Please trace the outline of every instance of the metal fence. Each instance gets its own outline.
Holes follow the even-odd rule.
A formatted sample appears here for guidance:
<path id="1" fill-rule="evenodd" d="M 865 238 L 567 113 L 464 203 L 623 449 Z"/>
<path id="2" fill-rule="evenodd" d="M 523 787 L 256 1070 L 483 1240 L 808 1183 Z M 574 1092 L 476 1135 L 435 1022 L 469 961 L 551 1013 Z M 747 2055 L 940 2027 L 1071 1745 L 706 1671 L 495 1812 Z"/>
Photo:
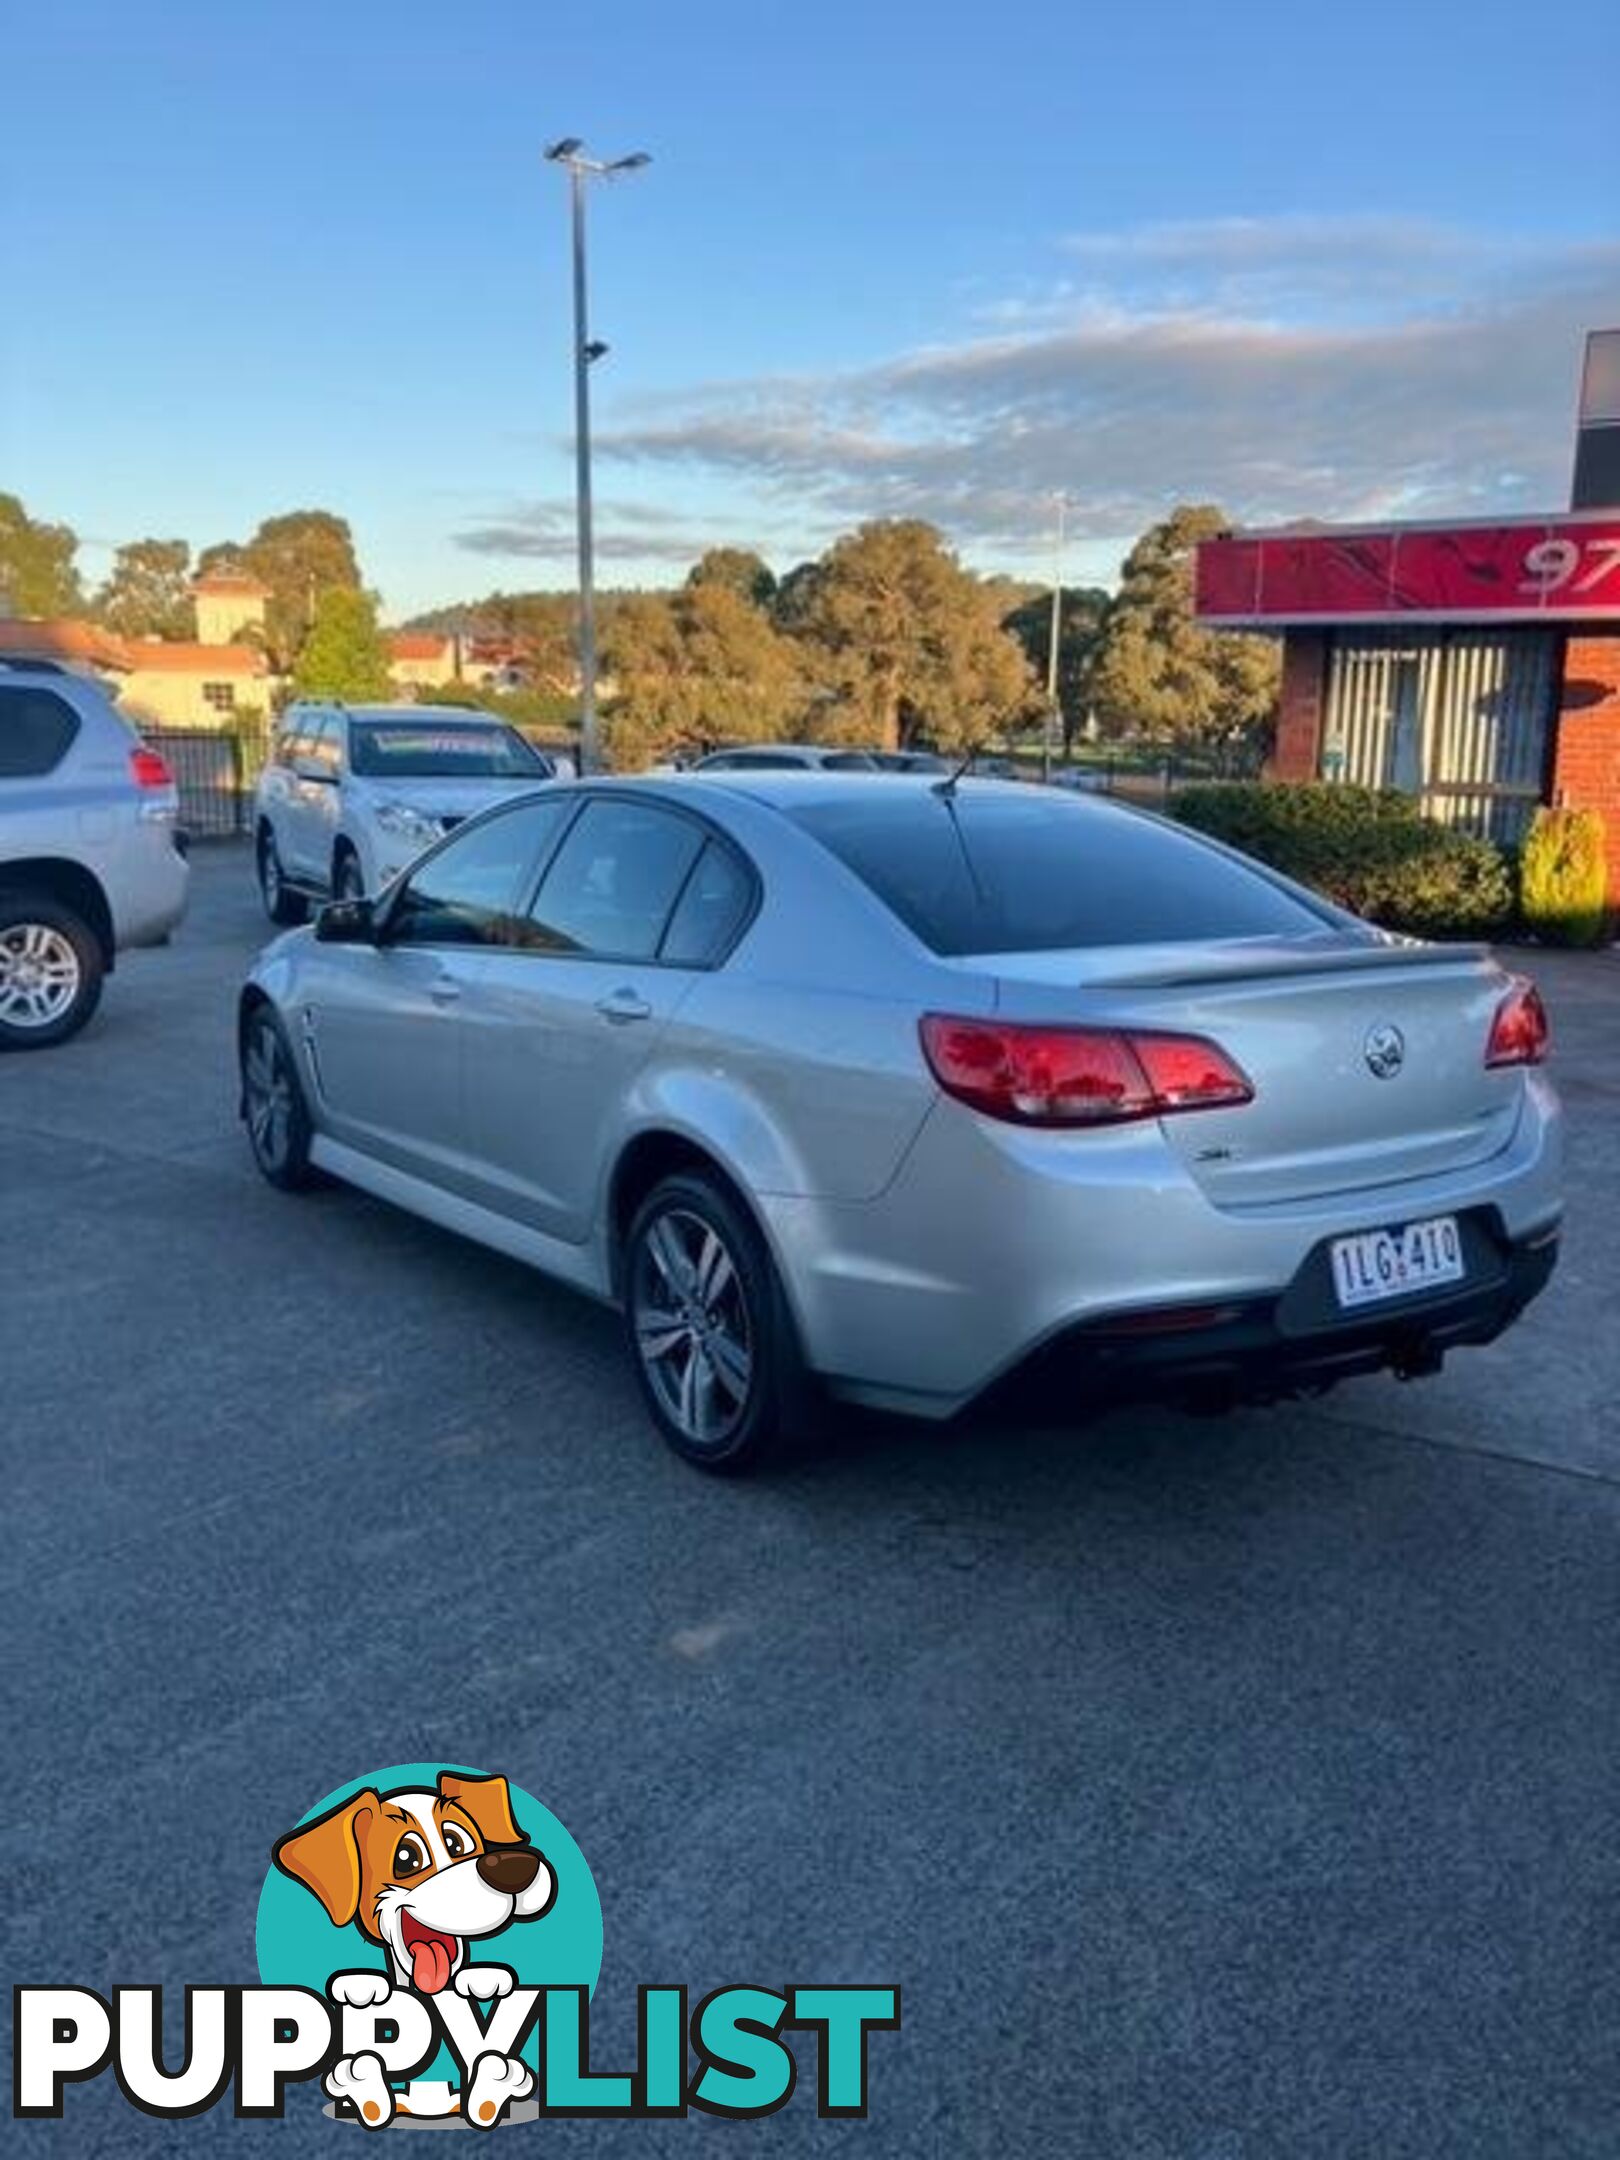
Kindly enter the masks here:
<path id="1" fill-rule="evenodd" d="M 193 837 L 229 838 L 248 831 L 253 792 L 266 754 L 263 731 L 144 727 L 143 738 L 167 761 L 179 792 L 181 826 Z"/>

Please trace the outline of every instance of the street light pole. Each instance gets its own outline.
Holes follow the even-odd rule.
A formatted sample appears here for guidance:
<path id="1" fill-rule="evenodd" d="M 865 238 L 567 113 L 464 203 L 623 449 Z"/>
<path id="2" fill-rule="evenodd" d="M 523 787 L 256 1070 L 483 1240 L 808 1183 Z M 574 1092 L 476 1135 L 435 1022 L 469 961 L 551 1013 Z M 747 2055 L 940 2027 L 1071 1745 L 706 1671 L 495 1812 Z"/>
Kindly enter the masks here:
<path id="1" fill-rule="evenodd" d="M 600 735 L 596 703 L 596 645 L 594 587 L 594 540 L 591 466 L 586 243 L 585 173 L 577 162 L 570 165 L 574 339 L 576 497 L 578 581 L 578 631 L 580 679 L 580 763 L 583 774 L 600 769 Z"/>
<path id="2" fill-rule="evenodd" d="M 1061 633 L 1065 499 L 1060 493 L 1056 501 L 1057 523 L 1047 675 L 1047 709 L 1043 740 L 1042 776 L 1044 781 L 1050 781 L 1053 730 L 1059 714 L 1058 689 L 1059 651 Z"/>
<path id="3" fill-rule="evenodd" d="M 586 185 L 591 177 L 614 177 L 650 163 L 647 153 L 637 153 L 607 162 L 585 157 L 580 138 L 564 138 L 545 149 L 546 158 L 567 168 L 570 183 L 575 409 L 576 509 L 579 594 L 578 621 L 580 683 L 580 762 L 582 773 L 600 770 L 601 752 L 597 700 L 597 663 L 594 584 L 594 537 L 591 458 L 589 369 L 609 348 L 589 335 L 586 230 Z"/>

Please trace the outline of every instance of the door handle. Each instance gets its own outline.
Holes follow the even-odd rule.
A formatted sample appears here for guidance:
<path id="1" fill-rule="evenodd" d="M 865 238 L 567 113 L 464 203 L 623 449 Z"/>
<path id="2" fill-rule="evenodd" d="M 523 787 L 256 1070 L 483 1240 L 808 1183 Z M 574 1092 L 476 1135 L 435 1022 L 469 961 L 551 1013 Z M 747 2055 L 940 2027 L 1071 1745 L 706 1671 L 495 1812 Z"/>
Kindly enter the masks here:
<path id="1" fill-rule="evenodd" d="M 434 979 L 429 987 L 428 994 L 431 1001 L 436 1005 L 443 1007 L 451 1005 L 458 1001 L 461 995 L 461 986 L 452 975 L 442 974 Z"/>
<path id="2" fill-rule="evenodd" d="M 649 1003 L 629 986 L 622 986 L 597 1002 L 596 1011 L 611 1024 L 620 1025 L 649 1018 L 652 1009 Z"/>

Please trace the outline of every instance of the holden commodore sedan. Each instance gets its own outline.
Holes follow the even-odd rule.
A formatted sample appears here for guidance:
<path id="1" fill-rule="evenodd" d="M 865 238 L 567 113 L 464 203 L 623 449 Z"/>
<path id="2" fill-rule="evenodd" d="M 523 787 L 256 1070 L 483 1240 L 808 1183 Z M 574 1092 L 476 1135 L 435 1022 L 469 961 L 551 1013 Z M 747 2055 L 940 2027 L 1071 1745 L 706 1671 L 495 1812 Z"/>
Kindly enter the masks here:
<path id="1" fill-rule="evenodd" d="M 342 901 L 265 950 L 243 990 L 239 1019 L 243 1115 L 260 1170 L 286 1189 L 326 1172 L 521 1259 L 622 1309 L 629 1353 L 652 1418 L 679 1454 L 713 1469 L 752 1463 L 826 1395 L 944 1418 L 1032 1359 L 1058 1360 L 1079 1404 L 1121 1383 L 1263 1398 L 1382 1368 L 1412 1378 L 1502 1331 L 1548 1281 L 1560 1232 L 1559 1107 L 1544 1071 L 1548 1025 L 1535 990 L 1477 947 L 1424 945 L 1386 935 L 1210 840 L 1107 801 L 974 780 L 766 771 L 552 786 L 459 827 L 379 899 Z"/>

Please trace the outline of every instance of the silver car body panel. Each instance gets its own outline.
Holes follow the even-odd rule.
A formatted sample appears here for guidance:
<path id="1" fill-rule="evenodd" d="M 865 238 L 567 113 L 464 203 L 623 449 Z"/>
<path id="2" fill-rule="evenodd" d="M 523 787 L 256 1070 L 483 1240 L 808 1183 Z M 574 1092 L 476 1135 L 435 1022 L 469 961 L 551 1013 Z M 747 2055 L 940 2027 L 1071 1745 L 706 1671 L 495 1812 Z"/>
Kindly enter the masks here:
<path id="1" fill-rule="evenodd" d="M 580 791 L 645 792 L 711 819 L 759 869 L 759 909 L 725 964 L 710 971 L 487 948 L 327 946 L 300 930 L 267 947 L 251 982 L 282 1011 L 312 1097 L 316 1160 L 339 1175 L 607 1299 L 615 1294 L 611 1188 L 628 1149 L 650 1134 L 682 1139 L 711 1157 L 748 1196 L 774 1254 L 811 1365 L 843 1394 L 947 1416 L 1055 1333 L 1111 1313 L 1281 1291 L 1325 1238 L 1471 1208 L 1494 1207 L 1511 1239 L 1552 1227 L 1560 1216 L 1560 1109 L 1541 1072 L 1485 1070 L 1484 1043 L 1508 978 L 1480 948 L 1424 946 L 1325 929 L 1311 938 L 948 957 L 931 952 L 779 805 L 793 787 L 829 788 L 837 779 L 775 773 L 580 784 Z M 920 1053 L 917 1022 L 926 1012 L 1199 1032 L 1219 1040 L 1256 1080 L 1254 1105 L 1093 1129 L 1043 1129 L 996 1122 L 942 1093 Z M 1396 1081 L 1377 1078 L 1363 1056 L 1369 1028 L 1397 1024 L 1410 1052 Z M 632 1028 L 614 1027 L 599 1007 L 622 991 L 648 1007 Z M 1069 796 L 1077 818 L 1132 817 L 1115 805 Z M 846 786 L 927 786 L 896 775 Z"/>

